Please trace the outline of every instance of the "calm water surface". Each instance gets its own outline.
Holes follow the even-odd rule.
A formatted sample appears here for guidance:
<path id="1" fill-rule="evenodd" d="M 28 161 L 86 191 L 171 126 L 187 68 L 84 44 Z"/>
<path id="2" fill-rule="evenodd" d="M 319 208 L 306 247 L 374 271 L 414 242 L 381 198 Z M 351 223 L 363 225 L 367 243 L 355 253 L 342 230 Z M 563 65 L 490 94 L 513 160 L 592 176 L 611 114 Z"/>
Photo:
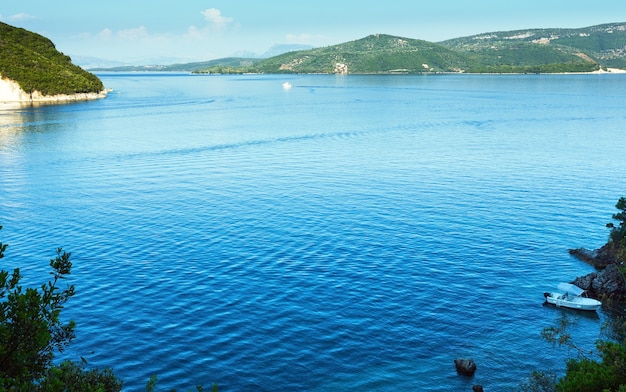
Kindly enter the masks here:
<path id="1" fill-rule="evenodd" d="M 568 352 L 541 340 L 540 331 L 566 316 L 576 323 L 572 333 L 591 349 L 606 315 L 588 317 L 543 306 L 543 292 L 592 270 L 568 255 L 567 248 L 601 246 L 617 198 L 626 195 L 626 77 L 618 75 L 491 76 L 206 76 L 133 74 L 101 74 L 105 85 L 115 90 L 104 100 L 66 105 L 0 110 L 0 239 L 9 246 L 2 268 L 22 267 L 27 282 L 39 283 L 48 278 L 47 262 L 59 245 L 71 252 L 75 267 L 70 281 L 78 290 L 65 311 L 77 324 L 77 338 L 62 357 L 77 360 L 81 354 L 95 367 L 113 367 L 128 391 L 143 391 L 150 375 L 158 374 L 160 387 L 188 390 L 197 384 L 218 383 L 221 391 L 468 390 L 478 383 L 493 391 L 512 390 L 534 369 L 562 371 Z M 459 356 L 475 358 L 479 368 L 473 380 L 457 376 L 452 360 Z M 283 91 L 282 82 L 289 81 L 294 88 Z"/>

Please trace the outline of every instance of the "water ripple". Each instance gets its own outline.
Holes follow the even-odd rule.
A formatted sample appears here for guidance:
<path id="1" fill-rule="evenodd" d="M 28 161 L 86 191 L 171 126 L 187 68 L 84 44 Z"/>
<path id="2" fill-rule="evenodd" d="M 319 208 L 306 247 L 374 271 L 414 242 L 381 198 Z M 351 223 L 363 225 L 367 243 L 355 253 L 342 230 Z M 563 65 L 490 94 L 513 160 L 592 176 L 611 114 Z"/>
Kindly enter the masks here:
<path id="1" fill-rule="evenodd" d="M 292 76 L 295 88 L 285 95 L 278 77 L 216 78 L 125 76 L 104 80 L 124 93 L 86 105 L 29 109 L 0 126 L 0 208 L 3 242 L 10 243 L 6 266 L 21 265 L 29 283 L 47 278 L 47 259 L 58 245 L 73 252 L 74 268 L 70 281 L 78 291 L 65 312 L 78 323 L 77 339 L 63 357 L 85 356 L 93 366 L 113 366 L 129 390 L 143 390 L 150 375 L 157 374 L 163 388 L 191 389 L 193 385 L 217 382 L 222 390 L 466 390 L 470 385 L 450 368 L 454 356 L 473 356 L 480 365 L 474 382 L 493 389 L 512 389 L 531 370 L 562 363 L 563 355 L 541 340 L 540 331 L 561 315 L 541 306 L 541 292 L 590 269 L 569 258 L 568 247 L 601 245 L 605 239 L 604 224 L 623 184 L 624 163 L 611 157 L 621 155 L 625 80 L 619 76 L 588 87 L 566 78 L 348 78 Z M 601 318 L 580 320 L 582 336 L 593 345 Z"/>

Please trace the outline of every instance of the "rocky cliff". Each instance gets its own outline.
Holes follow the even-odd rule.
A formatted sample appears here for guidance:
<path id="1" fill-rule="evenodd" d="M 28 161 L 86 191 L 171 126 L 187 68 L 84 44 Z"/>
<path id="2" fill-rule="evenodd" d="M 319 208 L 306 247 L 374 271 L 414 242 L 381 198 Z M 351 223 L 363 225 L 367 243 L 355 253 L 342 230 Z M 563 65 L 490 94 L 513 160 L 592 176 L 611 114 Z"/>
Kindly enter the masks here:
<path id="1" fill-rule="evenodd" d="M 625 260 L 620 260 L 611 242 L 598 249 L 591 251 L 582 248 L 569 250 L 570 254 L 592 265 L 597 271 L 575 279 L 572 283 L 587 291 L 588 295 L 594 298 L 613 301 L 626 302 L 626 267 Z"/>
<path id="2" fill-rule="evenodd" d="M 105 89 L 99 92 L 67 94 L 44 95 L 36 91 L 30 93 L 26 93 L 17 82 L 9 79 L 5 79 L 0 77 L 0 103 L 12 103 L 16 102 L 20 103 L 39 102 L 48 102 L 52 103 L 57 102 L 66 102 L 97 99 L 106 97 L 107 93 Z"/>

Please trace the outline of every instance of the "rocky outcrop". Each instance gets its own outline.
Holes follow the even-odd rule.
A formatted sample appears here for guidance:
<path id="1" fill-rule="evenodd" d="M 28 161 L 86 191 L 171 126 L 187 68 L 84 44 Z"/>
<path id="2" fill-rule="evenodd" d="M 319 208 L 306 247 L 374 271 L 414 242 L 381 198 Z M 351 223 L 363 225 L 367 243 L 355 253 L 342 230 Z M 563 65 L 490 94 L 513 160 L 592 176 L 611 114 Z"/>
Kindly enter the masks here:
<path id="1" fill-rule="evenodd" d="M 619 259 L 612 243 L 608 243 L 597 250 L 591 251 L 584 249 L 573 249 L 568 252 L 574 256 L 592 265 L 597 271 L 575 279 L 572 283 L 586 291 L 590 297 L 602 300 L 610 300 L 622 302 L 626 302 L 626 266 L 624 262 Z"/>
<path id="2" fill-rule="evenodd" d="M 611 264 L 602 270 L 595 272 L 576 278 L 572 283 L 586 291 L 589 296 L 598 299 L 608 299 L 626 303 L 626 285 L 624 276 L 622 270 L 625 269 L 623 264 Z"/>
<path id="3" fill-rule="evenodd" d="M 571 249 L 568 252 L 575 257 L 590 264 L 597 269 L 602 269 L 611 264 L 617 263 L 620 261 L 612 243 L 608 243 L 600 248 L 592 251 L 583 248 Z"/>
<path id="4" fill-rule="evenodd" d="M 59 103 L 64 102 L 88 100 L 97 99 L 106 97 L 107 92 L 104 90 L 98 93 L 80 93 L 68 95 L 59 94 L 59 95 L 48 96 L 41 94 L 37 91 L 30 94 L 22 90 L 18 83 L 12 80 L 4 78 L 0 78 L 0 103 L 23 103 L 42 102 Z"/>
<path id="5" fill-rule="evenodd" d="M 454 362 L 458 373 L 465 376 L 472 377 L 476 371 L 477 367 L 473 359 L 457 358 Z"/>

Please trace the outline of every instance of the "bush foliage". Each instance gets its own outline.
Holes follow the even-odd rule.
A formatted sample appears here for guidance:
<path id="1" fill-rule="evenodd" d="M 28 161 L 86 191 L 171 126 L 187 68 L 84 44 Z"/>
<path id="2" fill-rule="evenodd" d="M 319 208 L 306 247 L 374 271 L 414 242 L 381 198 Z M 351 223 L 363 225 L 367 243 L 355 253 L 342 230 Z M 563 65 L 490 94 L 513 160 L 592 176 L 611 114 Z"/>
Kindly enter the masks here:
<path id="1" fill-rule="evenodd" d="M 22 276 L 18 267 L 11 273 L 0 269 L 0 391 L 43 391 L 47 392 L 66 391 L 84 391 L 115 392 L 121 390 L 122 382 L 115 378 L 111 370 L 87 370 L 84 366 L 86 362 L 81 365 L 66 361 L 57 366 L 53 362 L 55 352 L 63 350 L 73 339 L 75 325 L 73 321 L 62 322 L 61 312 L 65 304 L 74 294 L 74 286 L 70 285 L 62 289 L 61 284 L 71 272 L 70 254 L 58 249 L 56 257 L 50 261 L 52 280 L 44 284 L 39 288 L 23 287 L 20 283 Z M 0 259 L 3 258 L 7 245 L 0 243 Z"/>

